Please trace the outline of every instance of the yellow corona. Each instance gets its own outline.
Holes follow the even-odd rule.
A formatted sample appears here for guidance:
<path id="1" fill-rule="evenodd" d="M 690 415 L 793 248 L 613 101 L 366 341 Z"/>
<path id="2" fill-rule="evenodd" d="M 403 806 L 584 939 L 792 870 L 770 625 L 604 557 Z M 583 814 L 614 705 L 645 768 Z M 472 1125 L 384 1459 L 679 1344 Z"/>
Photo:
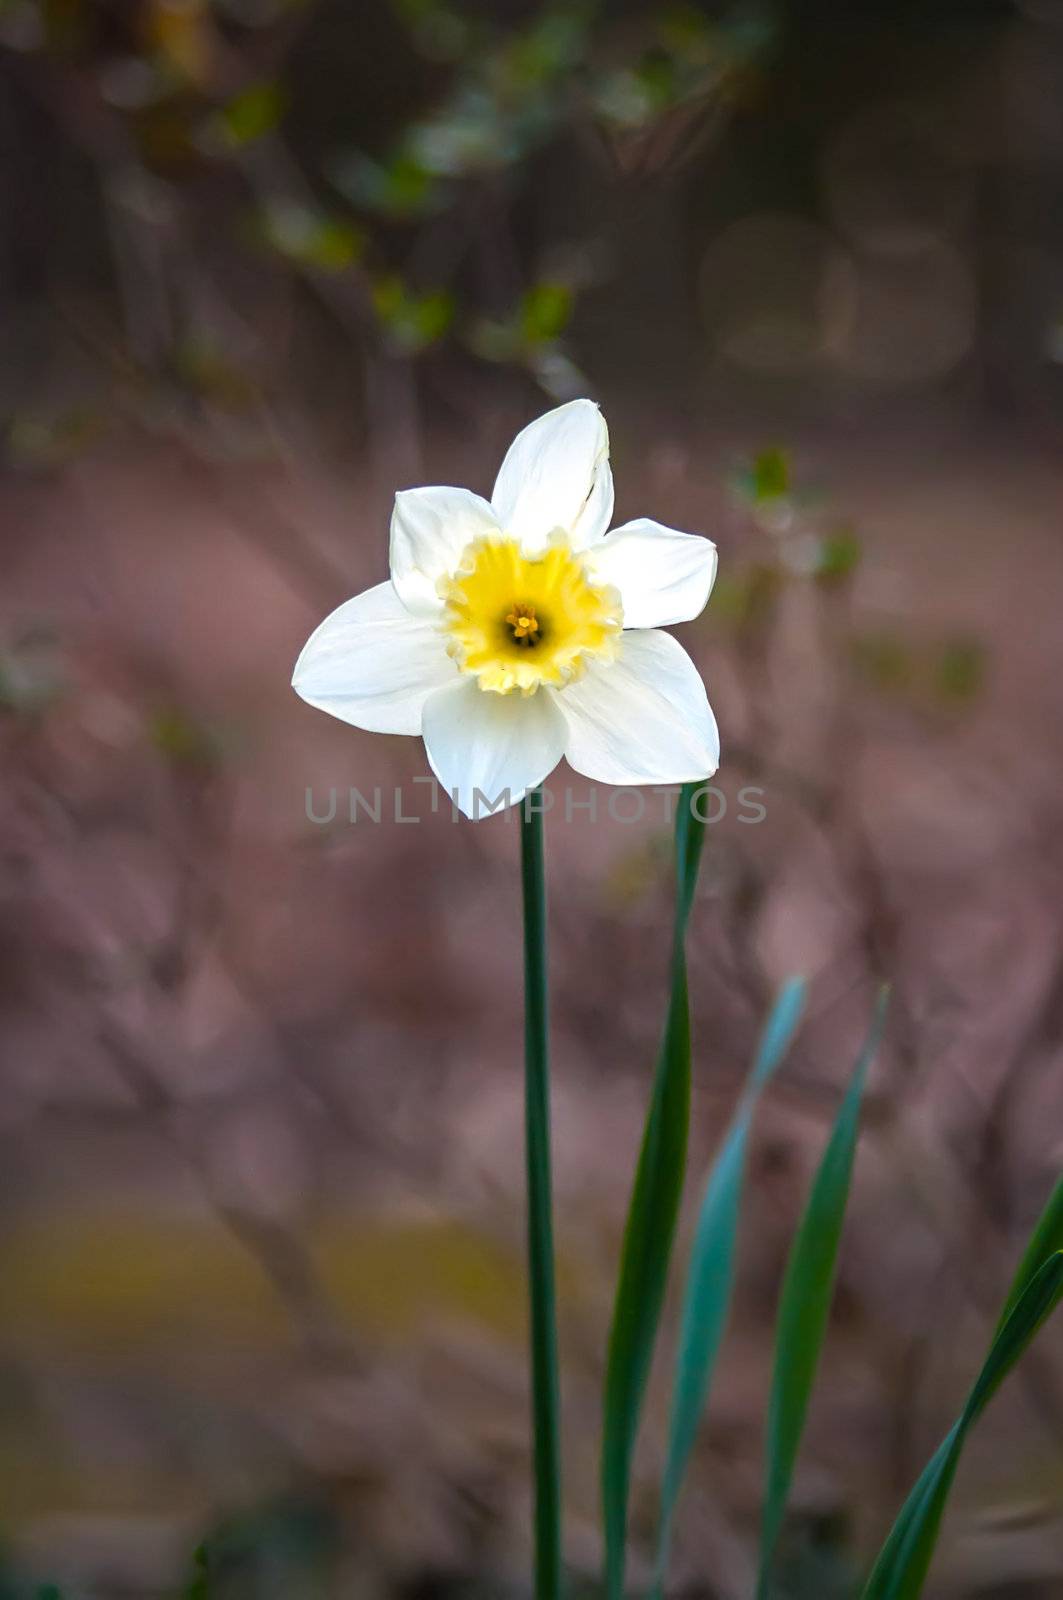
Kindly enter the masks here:
<path id="1" fill-rule="evenodd" d="M 591 581 L 582 558 L 559 537 L 541 556 L 528 557 L 514 539 L 486 536 L 476 539 L 465 548 L 456 572 L 440 584 L 447 649 L 463 673 L 474 675 L 483 691 L 532 694 L 544 683 L 558 688 L 580 676 L 591 657 L 611 659 L 624 621 L 618 591 Z"/>

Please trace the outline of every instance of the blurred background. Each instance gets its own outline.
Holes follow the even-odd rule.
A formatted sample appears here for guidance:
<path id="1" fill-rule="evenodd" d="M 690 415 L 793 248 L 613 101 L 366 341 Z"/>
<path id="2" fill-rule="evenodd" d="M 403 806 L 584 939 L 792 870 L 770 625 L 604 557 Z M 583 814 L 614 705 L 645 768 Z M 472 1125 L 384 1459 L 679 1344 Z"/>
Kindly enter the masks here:
<path id="1" fill-rule="evenodd" d="M 696 1035 L 692 1205 L 775 984 L 797 970 L 813 979 L 809 1022 L 757 1125 L 735 1317 L 676 1534 L 674 1590 L 695 1600 L 739 1600 L 751 1594 L 772 1319 L 785 1250 L 880 978 L 896 985 L 890 1032 L 873 1079 L 830 1337 L 779 1564 L 779 1600 L 845 1600 L 967 1389 L 1030 1225 L 1063 1163 L 1063 500 L 1063 4 L 1058 0 L 734 0 L 734 5 L 473 0 L 0 0 L 0 839 L 0 1281 L 0 1588 L 5 1596 L 442 1599 L 527 1593 L 530 1505 L 523 1272 L 520 936 L 513 819 L 455 826 L 411 781 L 426 770 L 420 741 L 365 736 L 309 709 L 287 687 L 295 653 L 326 610 L 385 575 L 387 516 L 396 487 L 442 481 L 486 491 L 514 430 L 559 400 L 590 393 L 610 420 L 620 521 L 643 513 L 718 541 L 721 575 L 707 613 L 680 633 L 703 670 L 722 729 L 725 815 L 711 826 L 690 944 Z M 618 1247 L 666 989 L 670 834 L 659 795 L 632 824 L 611 818 L 549 819 L 556 1141 L 569 1558 L 576 1595 L 596 1592 L 598 1395 Z M 1063 1333 L 1045 1334 L 968 1449 L 928 1593 L 959 1600 L 1063 1597 Z M 670 1308 L 636 1470 L 633 1574 L 646 1582 L 674 1327 Z M 382 823 L 348 820 L 349 786 L 385 794 Z M 742 786 L 763 789 L 764 820 L 743 825 Z M 416 824 L 388 820 L 396 783 Z"/>

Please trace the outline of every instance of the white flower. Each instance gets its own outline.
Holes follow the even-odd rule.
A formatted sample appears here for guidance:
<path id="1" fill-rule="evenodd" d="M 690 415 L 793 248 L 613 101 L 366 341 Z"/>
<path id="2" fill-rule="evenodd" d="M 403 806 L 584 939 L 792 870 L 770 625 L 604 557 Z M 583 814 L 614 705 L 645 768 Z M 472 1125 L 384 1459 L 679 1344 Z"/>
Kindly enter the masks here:
<path id="1" fill-rule="evenodd" d="M 614 502 L 607 429 L 596 404 L 578 399 L 550 412 L 519 432 L 502 463 L 490 502 L 462 488 L 428 487 L 398 493 L 391 524 L 390 579 L 344 603 L 316 629 L 297 660 L 292 685 L 307 702 L 365 730 L 423 736 L 432 770 L 463 812 L 477 817 L 504 795 L 511 805 L 544 779 L 564 756 L 576 771 L 607 784 L 673 784 L 711 777 L 720 760 L 717 728 L 698 672 L 682 647 L 659 628 L 694 618 L 705 607 L 716 572 L 716 547 L 709 541 L 642 518 L 607 533 Z"/>

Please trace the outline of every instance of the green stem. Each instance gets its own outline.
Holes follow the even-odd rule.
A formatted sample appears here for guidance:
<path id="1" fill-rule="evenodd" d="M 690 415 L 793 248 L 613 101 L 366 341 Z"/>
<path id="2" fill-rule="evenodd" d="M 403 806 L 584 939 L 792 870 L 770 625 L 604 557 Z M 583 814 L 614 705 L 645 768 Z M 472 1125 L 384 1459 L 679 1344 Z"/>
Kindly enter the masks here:
<path id="1" fill-rule="evenodd" d="M 551 1188 L 544 840 L 541 791 L 535 789 L 520 806 L 521 850 L 524 927 L 525 1020 L 525 1110 L 528 1235 L 535 1495 L 535 1600 L 561 1600 L 561 1536 L 559 1394 Z"/>

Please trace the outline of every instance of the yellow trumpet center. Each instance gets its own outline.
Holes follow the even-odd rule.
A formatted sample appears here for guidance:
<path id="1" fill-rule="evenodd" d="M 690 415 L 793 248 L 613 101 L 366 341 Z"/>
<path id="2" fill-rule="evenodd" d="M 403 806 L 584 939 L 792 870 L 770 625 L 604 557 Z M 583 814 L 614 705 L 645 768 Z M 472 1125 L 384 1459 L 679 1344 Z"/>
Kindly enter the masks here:
<path id="1" fill-rule="evenodd" d="M 469 543 L 454 574 L 441 584 L 447 647 L 463 672 L 475 675 L 481 688 L 491 692 L 532 694 L 542 683 L 561 687 L 584 671 L 588 658 L 612 655 L 623 622 L 617 591 L 594 582 L 582 557 L 559 538 L 539 556 L 527 557 L 514 539 L 486 536 Z"/>

